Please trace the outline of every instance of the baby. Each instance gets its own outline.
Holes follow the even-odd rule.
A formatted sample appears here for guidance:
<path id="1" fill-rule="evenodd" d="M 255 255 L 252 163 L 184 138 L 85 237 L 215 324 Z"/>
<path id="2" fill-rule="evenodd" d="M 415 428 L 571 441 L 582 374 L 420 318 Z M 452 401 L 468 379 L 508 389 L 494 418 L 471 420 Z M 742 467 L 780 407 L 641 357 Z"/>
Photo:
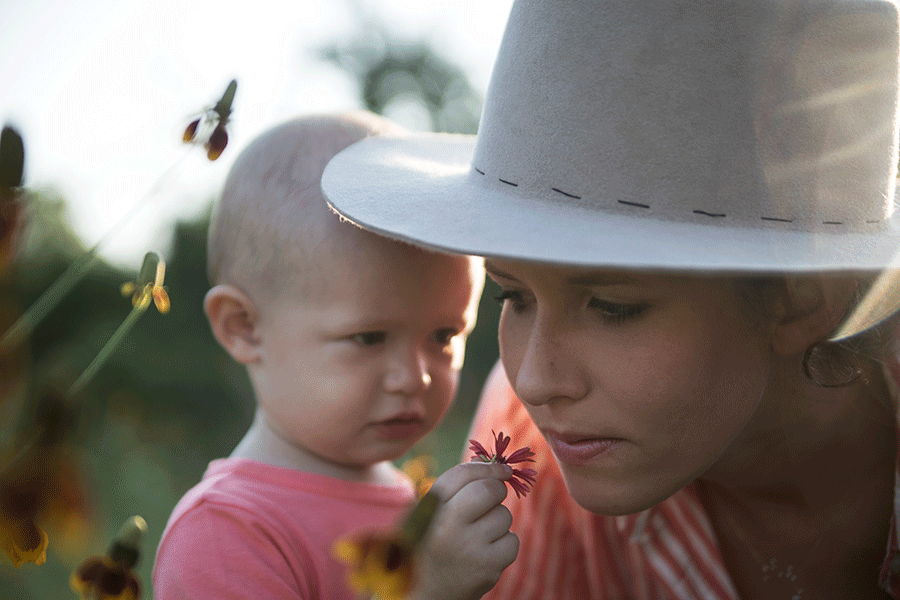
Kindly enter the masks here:
<path id="1" fill-rule="evenodd" d="M 156 600 L 197 599 L 351 599 L 344 566 L 332 556 L 333 541 L 357 530 L 392 527 L 416 499 L 411 481 L 392 464 L 441 421 L 455 396 L 467 336 L 474 325 L 484 274 L 479 260 L 422 250 L 363 230 L 331 213 L 320 192 L 320 176 L 329 159 L 345 147 L 371 135 L 403 133 L 397 125 L 367 112 L 294 119 L 260 135 L 237 159 L 226 181 L 209 233 L 209 274 L 213 285 L 203 304 L 215 338 L 234 359 L 246 366 L 258 405 L 254 421 L 229 458 L 212 461 L 202 480 L 176 506 L 159 545 L 153 577 Z M 509 531 L 511 516 L 502 503 L 511 471 L 506 465 L 468 463 L 449 470 L 432 487 L 442 501 L 417 558 L 410 598 L 480 598 L 515 558 L 519 540 Z"/>

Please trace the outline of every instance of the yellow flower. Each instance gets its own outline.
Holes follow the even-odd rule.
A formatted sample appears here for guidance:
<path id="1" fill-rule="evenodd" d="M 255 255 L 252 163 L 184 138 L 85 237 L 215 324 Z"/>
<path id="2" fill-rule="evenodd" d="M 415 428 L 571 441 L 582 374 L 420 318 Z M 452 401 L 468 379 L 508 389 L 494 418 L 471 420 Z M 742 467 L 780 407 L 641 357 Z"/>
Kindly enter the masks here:
<path id="1" fill-rule="evenodd" d="M 107 555 L 91 557 L 81 564 L 73 573 L 70 579 L 70 587 L 85 600 L 139 600 L 141 596 L 141 585 L 134 569 L 140 555 L 140 546 L 147 529 L 146 521 L 141 516 L 135 516 L 126 521 L 110 548 Z"/>
<path id="2" fill-rule="evenodd" d="M 60 395 L 49 391 L 39 401 L 36 418 L 30 430 L 38 432 L 30 439 L 21 439 L 13 446 L 19 449 L 17 454 L 4 462 L 0 474 L 0 545 L 17 568 L 28 562 L 38 565 L 45 563 L 49 537 L 37 523 L 50 521 L 51 525 L 85 520 L 86 509 L 80 478 L 77 471 L 70 463 L 67 441 L 75 416 L 69 403 Z"/>
<path id="3" fill-rule="evenodd" d="M 46 561 L 46 554 L 49 543 L 48 535 L 30 519 L 23 520 L 16 522 L 4 519 L 0 521 L 0 546 L 18 569 L 26 562 L 32 562 L 39 567 Z"/>
<path id="4" fill-rule="evenodd" d="M 401 470 L 412 480 L 418 497 L 421 498 L 428 492 L 435 480 L 432 474 L 434 471 L 434 459 L 428 455 L 422 455 L 405 461 L 401 466 Z"/>
<path id="5" fill-rule="evenodd" d="M 406 595 L 411 585 L 413 573 L 413 552 L 409 541 L 399 532 L 392 533 L 375 533 L 340 539 L 334 544 L 334 553 L 336 557 L 350 566 L 348 570 L 348 582 L 353 590 L 359 593 L 372 595 L 381 600 L 402 600 Z"/>
<path id="6" fill-rule="evenodd" d="M 379 600 L 402 600 L 408 592 L 414 579 L 414 560 L 416 548 L 424 537 L 440 503 L 436 493 L 426 493 L 411 509 L 397 529 L 389 531 L 365 531 L 342 537 L 335 542 L 332 549 L 335 557 L 348 565 L 348 583 L 353 590 L 359 593 L 372 595 Z"/>
<path id="7" fill-rule="evenodd" d="M 147 309 L 152 301 L 160 313 L 165 314 L 170 310 L 171 304 L 167 293 L 163 285 L 165 273 L 165 262 L 160 260 L 156 264 L 156 272 L 154 280 L 149 282 L 142 282 L 140 277 L 137 282 L 127 282 L 121 286 L 121 291 L 124 296 L 132 296 L 132 305 L 142 311 Z"/>

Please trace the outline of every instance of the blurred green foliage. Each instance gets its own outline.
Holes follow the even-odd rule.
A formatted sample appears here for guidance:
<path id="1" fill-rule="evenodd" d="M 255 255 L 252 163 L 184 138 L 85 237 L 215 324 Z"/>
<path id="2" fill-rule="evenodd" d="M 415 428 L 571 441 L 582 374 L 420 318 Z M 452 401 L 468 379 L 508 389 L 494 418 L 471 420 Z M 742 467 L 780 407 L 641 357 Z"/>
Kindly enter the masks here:
<path id="1" fill-rule="evenodd" d="M 0 598 L 15 600 L 39 600 L 74 597 L 68 586 L 70 570 L 89 554 L 103 553 L 121 523 L 131 515 L 141 514 L 150 526 L 138 569 L 145 587 L 144 599 L 152 598 L 151 573 L 156 547 L 169 515 L 179 498 L 199 480 L 209 461 L 229 454 L 251 421 L 254 403 L 246 372 L 215 343 L 201 308 L 208 285 L 204 267 L 208 217 L 176 225 L 174 250 L 167 265 L 166 284 L 173 304 L 168 316 L 149 309 L 78 399 L 83 411 L 78 434 L 81 463 L 97 528 L 97 536 L 75 550 L 62 549 L 52 537 L 47 563 L 38 568 L 29 563 L 17 570 L 4 557 L 0 564 Z M 460 70 L 434 54 L 428 45 L 391 43 L 382 31 L 373 47 L 370 28 L 365 36 L 347 47 L 326 49 L 321 54 L 359 79 L 365 107 L 383 113 L 397 97 L 418 102 L 431 114 L 433 130 L 474 133 L 481 102 Z M 27 393 L 39 390 L 48 380 L 71 385 L 132 308 L 129 300 L 120 295 L 121 284 L 137 276 L 100 261 L 31 336 Z M 63 200 L 50 191 L 30 193 L 28 233 L 13 270 L 0 287 L 0 309 L 10 312 L 20 311 L 34 302 L 85 248 L 65 223 Z M 484 380 L 498 356 L 496 336 L 499 305 L 491 299 L 498 291 L 488 282 L 480 308 L 478 324 L 470 338 L 457 401 L 443 424 L 413 451 L 434 454 L 440 472 L 460 461 L 471 416 Z"/>

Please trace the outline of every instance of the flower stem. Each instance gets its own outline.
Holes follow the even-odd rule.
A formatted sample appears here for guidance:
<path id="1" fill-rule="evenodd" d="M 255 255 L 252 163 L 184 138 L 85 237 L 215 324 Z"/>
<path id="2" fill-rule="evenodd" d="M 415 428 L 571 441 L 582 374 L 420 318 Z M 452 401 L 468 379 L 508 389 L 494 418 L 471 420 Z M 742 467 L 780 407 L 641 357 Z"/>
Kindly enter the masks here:
<path id="1" fill-rule="evenodd" d="M 83 388 L 92 378 L 112 353 L 121 341 L 137 321 L 137 320 L 146 310 L 146 308 L 134 307 L 93 360 L 79 377 L 72 385 L 68 393 L 69 397 L 73 397 L 80 392 Z"/>
<path id="2" fill-rule="evenodd" d="M 60 277 L 41 295 L 3 335 L 0 339 L 0 352 L 8 350 L 18 345 L 24 336 L 31 332 L 35 325 L 42 321 L 81 279 L 96 256 L 97 246 L 94 247 L 75 259 L 66 269 Z"/>
<path id="3" fill-rule="evenodd" d="M 176 171 L 188 154 L 190 147 L 153 185 L 137 203 L 91 248 L 71 262 L 63 273 L 23 314 L 0 338 L 0 354 L 18 345 L 57 305 L 86 274 L 97 255 L 98 249 L 119 229 L 132 219 L 146 204 L 163 189 L 163 185 Z"/>

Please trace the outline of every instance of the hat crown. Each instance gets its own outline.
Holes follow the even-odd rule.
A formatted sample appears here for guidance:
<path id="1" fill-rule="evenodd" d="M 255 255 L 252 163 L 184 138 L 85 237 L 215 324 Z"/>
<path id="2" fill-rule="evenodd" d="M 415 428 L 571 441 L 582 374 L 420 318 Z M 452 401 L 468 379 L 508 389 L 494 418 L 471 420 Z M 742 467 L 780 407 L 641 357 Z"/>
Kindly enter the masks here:
<path id="1" fill-rule="evenodd" d="M 608 0 L 520 0 L 513 6 L 487 94 L 472 164 L 477 185 L 515 189 L 516 194 L 642 218 L 811 231 L 833 228 L 863 232 L 885 226 L 892 213 L 897 159 L 898 14 L 894 3 L 882 0 L 645 0 L 637 3 Z"/>

